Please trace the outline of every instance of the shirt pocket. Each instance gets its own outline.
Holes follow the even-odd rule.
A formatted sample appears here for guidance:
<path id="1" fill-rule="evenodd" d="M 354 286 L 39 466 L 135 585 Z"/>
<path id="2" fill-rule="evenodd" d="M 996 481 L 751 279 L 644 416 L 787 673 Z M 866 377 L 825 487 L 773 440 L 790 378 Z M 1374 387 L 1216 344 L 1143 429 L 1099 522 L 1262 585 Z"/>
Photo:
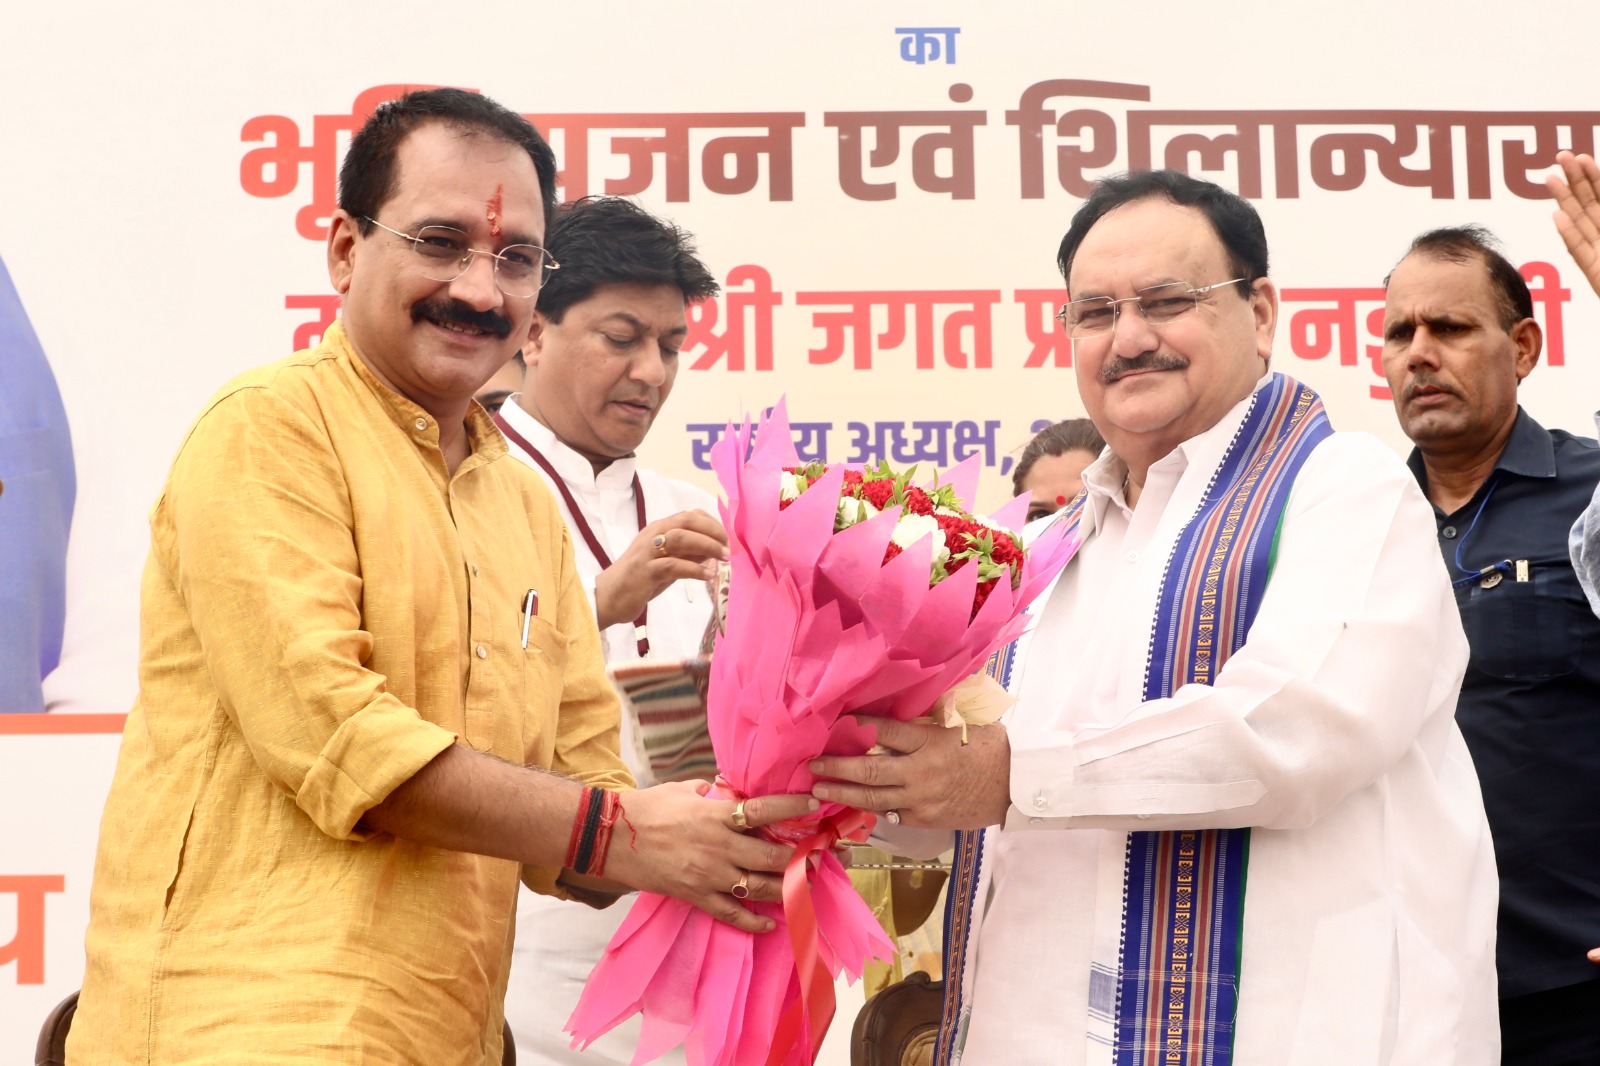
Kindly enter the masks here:
<path id="1" fill-rule="evenodd" d="M 528 619 L 528 640 L 523 652 L 522 676 L 523 740 L 523 761 L 530 765 L 549 765 L 553 752 L 569 654 L 570 641 L 556 626 L 540 617 Z"/>
<path id="2" fill-rule="evenodd" d="M 1473 583 L 1461 604 L 1464 626 L 1470 643 L 1472 667 L 1489 676 L 1511 680 L 1533 680 L 1553 678 L 1573 672 L 1578 667 L 1588 609 L 1574 583 L 1571 593 L 1560 584 L 1556 564 L 1536 566 L 1527 582 L 1506 578 L 1489 589 Z"/>

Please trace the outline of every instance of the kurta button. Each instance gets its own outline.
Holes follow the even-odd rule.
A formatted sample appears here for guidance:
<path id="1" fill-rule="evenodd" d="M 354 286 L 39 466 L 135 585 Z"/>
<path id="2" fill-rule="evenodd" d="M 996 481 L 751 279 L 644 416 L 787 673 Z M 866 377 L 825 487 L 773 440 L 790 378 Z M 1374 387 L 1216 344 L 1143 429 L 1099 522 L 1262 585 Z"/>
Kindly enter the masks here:
<path id="1" fill-rule="evenodd" d="M 486 659 L 488 656 L 488 650 L 486 646 L 482 644 L 478 644 L 476 647 L 476 655 L 481 659 Z"/>
<path id="2" fill-rule="evenodd" d="M 1043 820 L 1039 818 L 1035 817 L 1029 819 L 1029 825 L 1038 825 L 1042 824 Z"/>
<path id="3" fill-rule="evenodd" d="M 1047 809 L 1048 805 L 1048 800 L 1042 795 L 1038 795 L 1034 801 L 1034 808 L 1039 811 L 1043 811 Z"/>
<path id="4" fill-rule="evenodd" d="M 1448 539 L 1452 539 L 1456 537 L 1457 531 L 1454 526 L 1446 526 L 1441 531 L 1442 536 Z"/>
<path id="5" fill-rule="evenodd" d="M 416 429 L 419 431 L 425 431 L 428 427 L 428 422 L 426 418 L 418 417 L 415 422 Z"/>
<path id="6" fill-rule="evenodd" d="M 1126 556 L 1128 563 L 1138 563 L 1139 555 L 1137 551 L 1129 551 Z"/>

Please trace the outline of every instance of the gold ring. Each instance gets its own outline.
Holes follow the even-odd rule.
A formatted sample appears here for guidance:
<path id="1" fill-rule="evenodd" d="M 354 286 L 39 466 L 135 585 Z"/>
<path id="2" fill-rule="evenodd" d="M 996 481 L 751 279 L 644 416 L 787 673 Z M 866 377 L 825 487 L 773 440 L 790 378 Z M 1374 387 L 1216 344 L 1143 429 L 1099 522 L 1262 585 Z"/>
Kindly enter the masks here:
<path id="1" fill-rule="evenodd" d="M 732 814 L 733 826 L 740 831 L 748 830 L 750 826 L 745 810 L 746 800 L 740 799 L 736 804 Z"/>
<path id="2" fill-rule="evenodd" d="M 665 557 L 668 553 L 666 549 L 666 535 L 664 534 L 657 534 L 653 539 L 653 545 L 658 555 Z"/>
<path id="3" fill-rule="evenodd" d="M 730 891 L 733 896 L 737 899 L 745 899 L 749 897 L 750 893 L 748 882 L 748 872 L 742 872 L 740 878 L 732 887 Z"/>

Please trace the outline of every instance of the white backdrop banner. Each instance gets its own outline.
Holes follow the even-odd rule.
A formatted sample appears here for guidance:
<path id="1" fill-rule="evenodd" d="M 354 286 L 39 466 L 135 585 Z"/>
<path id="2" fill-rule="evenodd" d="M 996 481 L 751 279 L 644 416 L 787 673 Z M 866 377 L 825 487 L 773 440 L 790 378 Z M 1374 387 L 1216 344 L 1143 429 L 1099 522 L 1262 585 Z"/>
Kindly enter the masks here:
<path id="1" fill-rule="evenodd" d="M 0 399 L 60 393 L 60 417 L 41 399 L 0 427 L 1 641 L 30 649 L 0 692 L 31 692 L 16 709 L 80 723 L 0 713 L 0 1058 L 27 1055 L 47 1006 L 77 986 L 97 819 L 113 766 L 119 719 L 136 692 L 137 586 L 147 542 L 146 516 L 181 437 L 207 397 L 236 373 L 313 343 L 337 313 L 322 247 L 350 134 L 377 104 L 414 86 L 456 85 L 478 90 L 533 119 L 558 152 L 564 195 L 625 194 L 692 231 L 726 292 L 695 308 L 676 388 L 643 451 L 649 464 L 712 488 L 707 452 L 727 421 L 787 397 L 803 454 L 819 459 L 941 466 L 978 454 L 986 470 L 981 504 L 1002 503 L 1015 454 L 1039 424 L 1081 414 L 1069 345 L 1050 317 L 1064 296 L 1054 257 L 1071 215 L 1096 178 L 1132 167 L 1173 166 L 1240 191 L 1262 211 L 1283 302 L 1274 365 L 1318 388 L 1337 427 L 1369 431 L 1404 451 L 1381 370 L 1382 279 L 1417 232 L 1467 221 L 1490 226 L 1529 281 L 1546 337 L 1543 363 L 1522 387 L 1524 404 L 1543 424 L 1589 434 L 1600 393 L 1600 307 L 1556 237 L 1541 179 L 1561 147 L 1593 152 L 1600 113 L 1592 60 L 1600 12 L 1591 2 L 1518 9 L 1491 2 L 1097 6 L 1074 0 L 1018 0 L 1009 4 L 812 2 L 800 5 L 469 2 L 447 7 L 400 0 L 223 9 L 180 0 L 165 5 L 31 5 L 6 13 L 0 81 L 0 253 L 17 296 L 0 336 L 26 321 L 42 357 L 0 346 Z M 32 486 L 76 484 L 56 534 L 32 518 L 27 538 L 6 531 L 39 504 Z M 39 442 L 70 431 L 70 463 Z"/>

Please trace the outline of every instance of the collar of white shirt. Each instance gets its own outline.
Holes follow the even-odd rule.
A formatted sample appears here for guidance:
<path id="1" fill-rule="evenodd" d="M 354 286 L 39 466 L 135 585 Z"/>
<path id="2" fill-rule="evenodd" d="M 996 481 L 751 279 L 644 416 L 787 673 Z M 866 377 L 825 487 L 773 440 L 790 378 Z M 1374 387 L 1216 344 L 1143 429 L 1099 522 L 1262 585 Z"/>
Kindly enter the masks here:
<path id="1" fill-rule="evenodd" d="M 576 490 L 629 490 L 637 467 L 637 457 L 629 455 L 615 460 L 596 474 L 590 461 L 560 440 L 555 434 L 520 405 L 520 393 L 507 398 L 500 411 L 507 423 L 550 461 L 563 481 Z M 522 450 L 513 442 L 507 442 L 514 454 L 523 455 Z"/>
<path id="2" fill-rule="evenodd" d="M 1153 463 L 1147 475 L 1147 484 L 1151 477 L 1169 478 L 1175 483 L 1189 465 L 1208 472 L 1219 463 L 1240 427 L 1257 392 L 1270 382 L 1270 374 L 1264 372 L 1248 396 L 1240 401 L 1209 429 L 1181 443 L 1165 456 Z M 1092 529 L 1101 527 L 1108 507 L 1115 505 L 1130 514 L 1124 491 L 1129 470 L 1125 461 L 1107 448 L 1084 472 L 1083 479 L 1087 495 L 1086 506 Z"/>

